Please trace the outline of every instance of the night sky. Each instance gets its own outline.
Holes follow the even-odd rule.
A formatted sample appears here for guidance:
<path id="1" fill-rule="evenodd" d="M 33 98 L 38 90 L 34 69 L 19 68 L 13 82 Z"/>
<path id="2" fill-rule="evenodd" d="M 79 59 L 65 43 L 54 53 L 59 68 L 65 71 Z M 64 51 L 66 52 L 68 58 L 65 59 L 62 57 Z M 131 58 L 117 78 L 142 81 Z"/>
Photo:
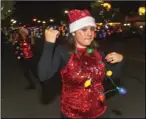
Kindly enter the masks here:
<path id="1" fill-rule="evenodd" d="M 31 22 L 33 17 L 35 17 L 41 20 L 49 20 L 51 17 L 55 19 L 62 19 L 60 18 L 64 16 L 63 11 L 68 8 L 69 9 L 75 9 L 73 8 L 82 9 L 90 9 L 90 3 L 92 2 L 86 1 L 80 1 L 82 2 L 75 1 L 71 2 L 71 1 L 60 1 L 55 2 L 51 1 L 23 1 L 19 2 L 17 1 L 15 5 L 15 9 L 14 11 L 13 18 L 17 20 L 19 22 L 25 23 L 29 23 Z M 138 8 L 141 3 L 142 2 L 136 1 L 138 2 L 130 1 L 131 2 L 123 1 L 119 1 L 121 2 L 115 1 L 117 2 L 112 2 L 112 7 L 120 7 L 121 12 L 124 14 L 128 13 L 130 11 L 137 11 Z"/>

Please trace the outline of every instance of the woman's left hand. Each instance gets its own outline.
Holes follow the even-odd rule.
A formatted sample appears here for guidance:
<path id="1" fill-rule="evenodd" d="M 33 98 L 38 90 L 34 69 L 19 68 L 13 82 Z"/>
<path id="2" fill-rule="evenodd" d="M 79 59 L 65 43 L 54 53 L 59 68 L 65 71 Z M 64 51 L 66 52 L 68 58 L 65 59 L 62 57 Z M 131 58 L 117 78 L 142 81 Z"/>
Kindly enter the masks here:
<path id="1" fill-rule="evenodd" d="M 107 54 L 105 58 L 107 61 L 108 62 L 112 64 L 120 62 L 123 60 L 123 55 L 115 52 L 114 52 Z"/>

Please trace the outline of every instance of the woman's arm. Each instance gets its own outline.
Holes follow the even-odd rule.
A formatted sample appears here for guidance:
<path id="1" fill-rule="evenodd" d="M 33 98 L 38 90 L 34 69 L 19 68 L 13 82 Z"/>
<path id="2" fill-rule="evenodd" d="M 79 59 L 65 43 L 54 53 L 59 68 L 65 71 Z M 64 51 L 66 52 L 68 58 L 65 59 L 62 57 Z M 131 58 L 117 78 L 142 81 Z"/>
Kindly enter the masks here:
<path id="1" fill-rule="evenodd" d="M 121 74 L 121 70 L 124 63 L 124 57 L 121 62 L 116 63 L 112 64 L 107 62 L 105 58 L 106 57 L 106 53 L 102 52 L 99 53 L 102 55 L 103 62 L 105 63 L 106 67 L 106 71 L 111 70 L 113 73 L 111 77 L 111 78 L 116 79 L 116 78 L 120 78 Z M 105 78 L 108 78 L 106 75 Z"/>
<path id="2" fill-rule="evenodd" d="M 100 54 L 102 55 L 103 59 L 103 61 L 106 65 L 106 70 L 111 70 L 113 74 L 112 75 L 111 77 L 114 82 L 117 86 L 120 86 L 121 84 L 121 79 L 120 81 L 122 67 L 124 63 L 124 58 L 121 62 L 114 64 L 107 63 L 106 59 L 105 61 L 106 53 L 102 52 Z M 105 77 L 103 81 L 103 84 L 105 92 L 111 90 L 115 89 L 116 88 L 112 83 L 108 76 L 105 75 Z M 114 92 L 108 93 L 106 94 L 106 98 L 107 100 L 116 95 L 117 93 L 117 91 L 112 91 Z"/>
<path id="3" fill-rule="evenodd" d="M 61 53 L 61 48 L 58 46 L 55 47 L 55 43 L 53 43 L 45 41 L 45 43 L 42 55 L 38 64 L 38 74 L 40 81 L 44 81 L 48 79 L 49 79 L 54 76 L 57 71 L 58 73 L 59 68 L 60 70 L 61 62 L 61 56 L 60 51 Z"/>

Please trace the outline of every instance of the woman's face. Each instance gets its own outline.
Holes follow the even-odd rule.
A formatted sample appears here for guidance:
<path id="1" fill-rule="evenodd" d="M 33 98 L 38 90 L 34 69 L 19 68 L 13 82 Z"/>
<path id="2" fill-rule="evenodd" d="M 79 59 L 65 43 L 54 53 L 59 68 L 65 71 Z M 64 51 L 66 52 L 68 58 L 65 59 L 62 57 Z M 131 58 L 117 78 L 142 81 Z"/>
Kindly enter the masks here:
<path id="1" fill-rule="evenodd" d="M 93 40 L 95 35 L 94 36 L 95 31 L 95 27 L 91 26 L 86 26 L 88 27 L 85 27 L 76 31 L 75 33 L 75 37 L 76 47 L 83 48 L 88 47 L 86 46 L 90 45 Z"/>
<path id="2" fill-rule="evenodd" d="M 13 36 L 16 40 L 19 36 L 19 34 L 15 32 L 14 34 L 13 32 Z"/>

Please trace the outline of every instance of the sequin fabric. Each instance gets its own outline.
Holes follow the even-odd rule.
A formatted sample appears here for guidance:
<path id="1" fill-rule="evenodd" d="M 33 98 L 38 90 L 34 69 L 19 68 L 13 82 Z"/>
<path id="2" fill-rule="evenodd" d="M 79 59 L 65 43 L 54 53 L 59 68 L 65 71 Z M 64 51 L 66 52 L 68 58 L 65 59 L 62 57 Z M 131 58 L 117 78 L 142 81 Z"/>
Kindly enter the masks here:
<path id="1" fill-rule="evenodd" d="M 69 11 L 68 15 L 71 23 L 76 21 L 82 18 L 89 16 L 91 16 L 91 15 L 88 10 L 78 10 L 77 9 Z"/>
<path id="2" fill-rule="evenodd" d="M 23 53 L 23 57 L 24 59 L 31 58 L 32 58 L 33 55 L 32 52 L 30 44 L 25 41 L 21 42 L 20 43 L 20 48 Z"/>
<path id="3" fill-rule="evenodd" d="M 102 82 L 105 75 L 104 69 L 105 65 L 103 63 L 101 64 L 98 62 L 103 60 L 102 59 L 98 52 L 94 51 L 93 53 L 89 54 L 87 54 L 86 49 L 77 49 L 78 53 L 76 54 L 72 54 L 72 55 L 67 65 L 60 71 L 61 73 L 63 86 L 62 88 L 61 107 L 61 112 L 70 118 L 97 118 L 103 114 L 107 108 L 104 102 L 104 101 L 99 100 L 100 93 L 99 92 L 99 91 L 103 92 L 104 90 L 103 85 L 102 87 Z M 89 79 L 90 78 L 92 78 L 92 83 L 89 87 L 85 88 L 84 85 L 85 81 Z"/>

